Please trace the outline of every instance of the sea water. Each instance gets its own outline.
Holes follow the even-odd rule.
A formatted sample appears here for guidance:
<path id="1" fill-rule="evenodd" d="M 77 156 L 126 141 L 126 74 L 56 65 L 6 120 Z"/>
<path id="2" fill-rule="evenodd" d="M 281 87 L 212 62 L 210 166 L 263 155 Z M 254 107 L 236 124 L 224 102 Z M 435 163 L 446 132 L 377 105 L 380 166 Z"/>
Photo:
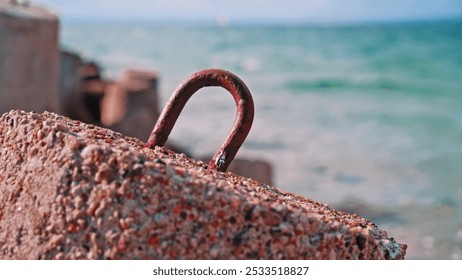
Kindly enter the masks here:
<path id="1" fill-rule="evenodd" d="M 337 26 L 281 25 L 237 25 L 224 28 L 212 25 L 192 24 L 175 25 L 144 22 L 69 22 L 62 24 L 61 41 L 63 45 L 102 65 L 106 77 L 117 78 L 125 68 L 136 67 L 157 70 L 160 77 L 160 96 L 162 107 L 177 86 L 191 73 L 206 68 L 223 68 L 235 73 L 245 81 L 253 94 L 255 105 L 255 123 L 237 157 L 265 159 L 271 162 L 274 168 L 274 184 L 281 189 L 302 195 L 344 210 L 356 212 L 370 219 L 402 243 L 409 244 L 407 258 L 423 258 L 462 259 L 462 20 L 451 21 Z M 221 88 L 206 88 L 189 100 L 170 137 L 196 155 L 211 155 L 218 148 L 231 127 L 235 114 L 235 106 L 231 96 Z"/>

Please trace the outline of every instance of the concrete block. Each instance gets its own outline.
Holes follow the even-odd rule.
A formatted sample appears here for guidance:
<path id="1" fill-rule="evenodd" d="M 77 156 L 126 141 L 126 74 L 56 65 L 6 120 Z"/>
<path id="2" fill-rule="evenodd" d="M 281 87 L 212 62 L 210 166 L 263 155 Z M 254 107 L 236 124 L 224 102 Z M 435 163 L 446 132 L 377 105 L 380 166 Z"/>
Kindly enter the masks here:
<path id="1" fill-rule="evenodd" d="M 273 185 L 273 176 L 272 165 L 267 161 L 259 159 L 251 159 L 235 158 L 229 167 L 227 171 L 233 172 L 239 175 L 246 177 L 252 178 L 256 180 L 269 185 Z"/>
<path id="2" fill-rule="evenodd" d="M 159 116 L 158 102 L 157 73 L 145 70 L 131 69 L 125 71 L 119 81 L 114 83 L 107 87 L 101 106 L 102 109 L 101 116 L 102 125 L 105 126 L 129 136 L 135 137 L 142 140 L 147 140 Z"/>
<path id="3" fill-rule="evenodd" d="M 24 4 L 19 4 L 15 1 L 0 1 L 0 8 L 0 113 L 15 109 L 33 110 L 40 112 L 47 110 L 61 113 L 58 90 L 58 74 L 59 62 L 58 39 L 58 28 L 59 24 L 57 16 L 44 9 Z"/>
<path id="4" fill-rule="evenodd" d="M 74 119 L 85 119 L 90 120 L 91 117 L 85 108 L 84 100 L 82 98 L 83 83 L 82 82 L 82 70 L 84 63 L 80 56 L 76 53 L 70 51 L 62 50 L 60 52 L 59 86 L 59 94 L 63 109 L 63 114 Z M 88 115 L 82 118 L 81 115 L 86 113 Z"/>
<path id="5" fill-rule="evenodd" d="M 3 115 L 0 119 L 0 232 L 0 259 L 403 259 L 408 246 L 400 244 L 371 222 L 357 215 L 334 210 L 326 205 L 232 173 L 208 170 L 206 164 L 159 147 L 154 150 L 143 148 L 143 142 L 112 131 L 69 119 L 52 113 L 36 114 L 16 110 Z"/>

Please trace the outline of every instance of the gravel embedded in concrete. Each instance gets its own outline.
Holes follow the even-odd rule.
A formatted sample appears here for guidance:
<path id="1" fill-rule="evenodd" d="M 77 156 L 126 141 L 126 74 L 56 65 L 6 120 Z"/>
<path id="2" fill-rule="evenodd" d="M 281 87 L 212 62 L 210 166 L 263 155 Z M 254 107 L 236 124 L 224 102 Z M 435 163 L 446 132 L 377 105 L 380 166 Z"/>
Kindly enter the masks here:
<path id="1" fill-rule="evenodd" d="M 398 243 L 369 221 L 356 215 L 334 210 L 325 205 L 231 173 L 224 173 L 208 170 L 206 164 L 159 147 L 154 150 L 145 149 L 141 141 L 109 130 L 75 121 L 52 113 L 35 114 L 16 110 L 4 114 L 0 119 L 0 259 L 403 259 L 407 246 Z"/>

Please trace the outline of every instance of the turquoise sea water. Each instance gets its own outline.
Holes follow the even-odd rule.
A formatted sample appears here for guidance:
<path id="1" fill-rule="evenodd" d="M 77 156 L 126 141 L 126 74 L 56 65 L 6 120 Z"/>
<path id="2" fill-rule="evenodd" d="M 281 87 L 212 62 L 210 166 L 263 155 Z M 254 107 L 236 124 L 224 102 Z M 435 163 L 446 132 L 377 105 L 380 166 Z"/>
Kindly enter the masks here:
<path id="1" fill-rule="evenodd" d="M 145 23 L 63 23 L 61 33 L 61 44 L 101 63 L 106 76 L 116 78 L 124 68 L 139 67 L 158 70 L 160 77 L 161 100 L 163 105 L 177 85 L 189 74 L 204 68 L 218 67 L 233 71 L 245 81 L 253 94 L 256 107 L 254 126 L 238 156 L 263 158 L 271 161 L 275 169 L 275 185 L 282 189 L 303 195 L 339 208 L 358 212 L 371 219 L 400 242 L 409 244 L 408 258 L 462 259 L 462 20 L 454 21 L 343 26 L 232 26 L 225 28 L 201 25 L 179 26 Z M 234 118 L 234 104 L 230 95 L 220 88 L 203 90 L 188 103 L 171 136 L 196 155 L 212 154 L 229 130 Z"/>

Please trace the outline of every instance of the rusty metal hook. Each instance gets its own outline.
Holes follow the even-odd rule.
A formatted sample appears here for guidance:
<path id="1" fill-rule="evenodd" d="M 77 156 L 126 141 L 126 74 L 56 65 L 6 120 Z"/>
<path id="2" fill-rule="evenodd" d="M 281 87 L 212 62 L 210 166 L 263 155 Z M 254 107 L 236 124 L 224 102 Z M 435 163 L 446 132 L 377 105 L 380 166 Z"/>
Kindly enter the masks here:
<path id="1" fill-rule="evenodd" d="M 221 69 L 207 69 L 195 73 L 188 77 L 176 90 L 169 100 L 166 106 L 162 112 L 145 146 L 152 149 L 156 146 L 163 146 L 165 143 L 173 127 L 186 103 L 193 94 L 203 87 L 214 86 L 221 86 L 230 92 L 234 99 L 237 109 L 236 117 L 232 128 L 221 147 L 216 152 L 208 164 L 209 168 L 224 172 L 228 167 L 247 136 L 252 125 L 254 114 L 254 103 L 250 91 L 242 80 L 232 73 Z"/>

